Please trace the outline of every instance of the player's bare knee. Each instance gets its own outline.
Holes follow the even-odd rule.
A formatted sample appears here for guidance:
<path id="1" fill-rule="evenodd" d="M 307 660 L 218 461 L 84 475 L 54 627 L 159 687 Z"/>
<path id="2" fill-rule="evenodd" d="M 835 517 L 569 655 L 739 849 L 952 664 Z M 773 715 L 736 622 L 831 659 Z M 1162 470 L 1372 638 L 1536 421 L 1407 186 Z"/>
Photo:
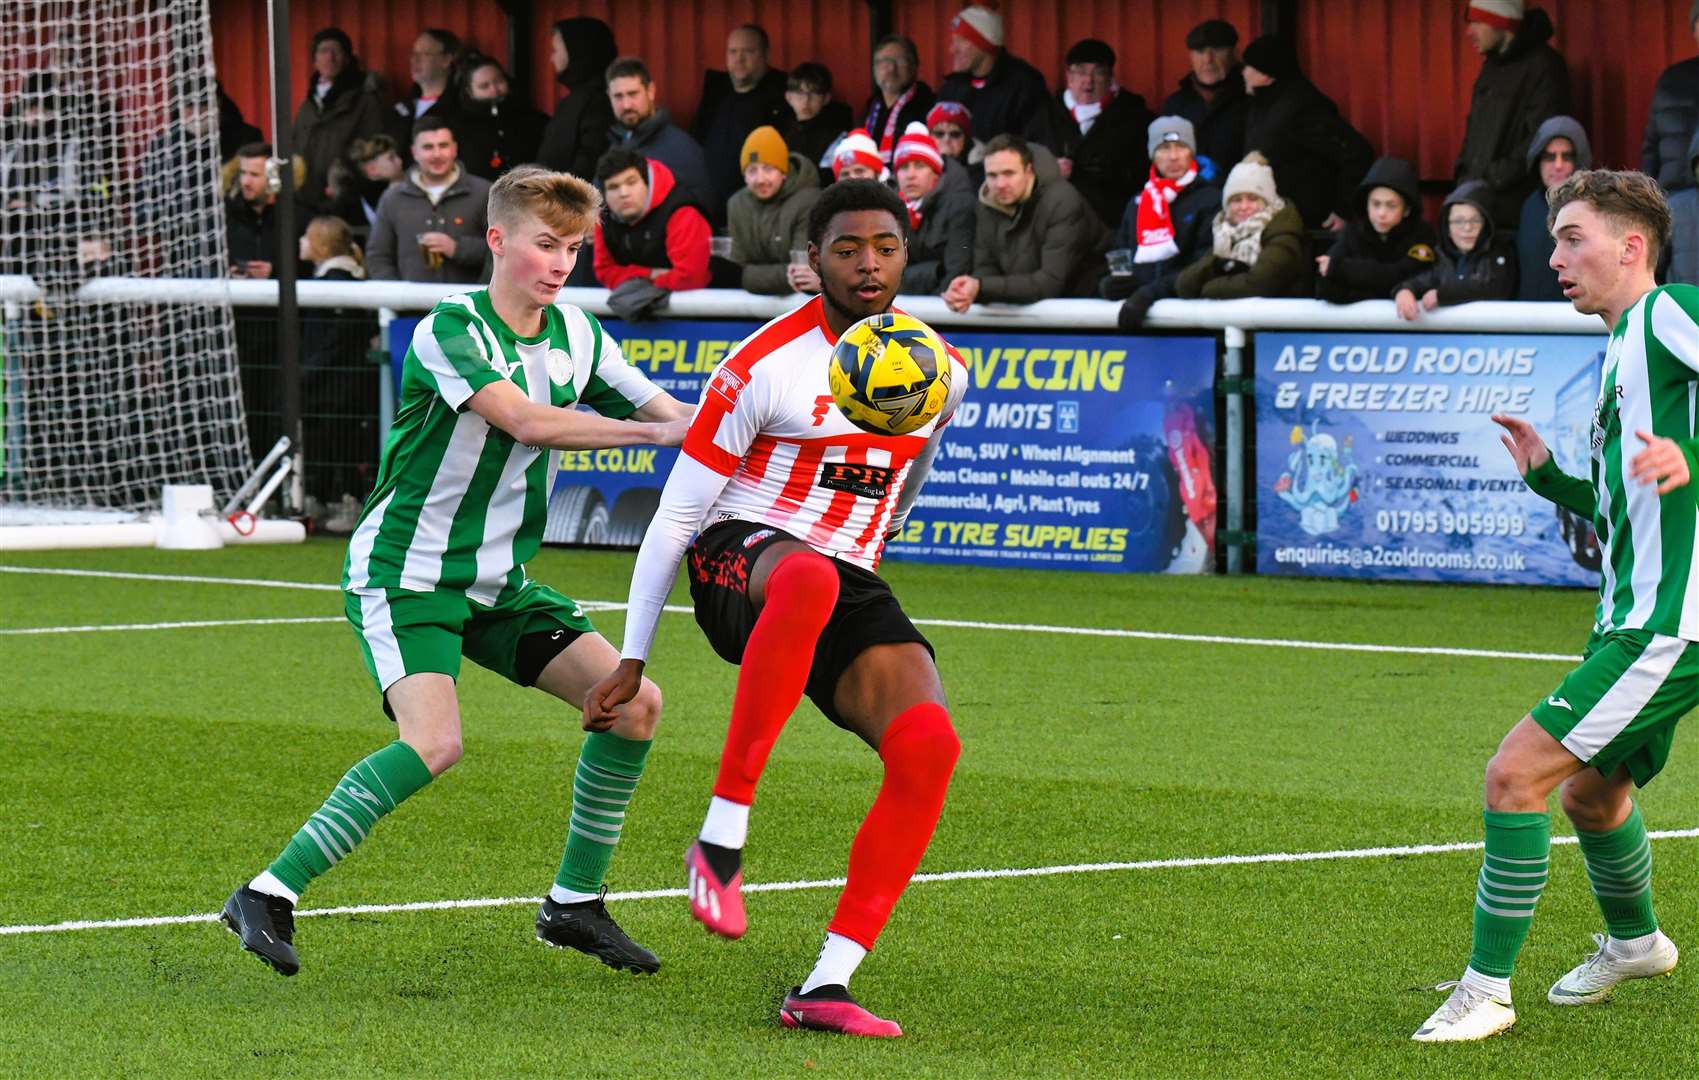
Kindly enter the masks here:
<path id="1" fill-rule="evenodd" d="M 1525 809 L 1531 802 L 1543 806 L 1549 791 L 1538 791 L 1538 778 L 1516 756 L 1501 749 L 1488 763 L 1485 775 L 1485 805 L 1488 810 L 1501 811 L 1515 811 Z"/>
<path id="2" fill-rule="evenodd" d="M 459 735 L 441 735 L 415 741 L 409 741 L 408 745 L 417 753 L 433 777 L 441 775 L 454 765 L 461 759 L 463 750 Z"/>
<path id="3" fill-rule="evenodd" d="M 638 692 L 631 701 L 622 707 L 621 716 L 612 729 L 619 737 L 637 740 L 653 739 L 662 711 L 662 695 L 657 685 L 644 677 Z"/>
<path id="4" fill-rule="evenodd" d="M 1621 800 L 1612 792 L 1608 792 L 1577 782 L 1573 778 L 1563 784 L 1560 790 L 1560 801 L 1563 812 L 1577 830 L 1589 832 L 1606 832 L 1617 826 L 1625 815 Z"/>

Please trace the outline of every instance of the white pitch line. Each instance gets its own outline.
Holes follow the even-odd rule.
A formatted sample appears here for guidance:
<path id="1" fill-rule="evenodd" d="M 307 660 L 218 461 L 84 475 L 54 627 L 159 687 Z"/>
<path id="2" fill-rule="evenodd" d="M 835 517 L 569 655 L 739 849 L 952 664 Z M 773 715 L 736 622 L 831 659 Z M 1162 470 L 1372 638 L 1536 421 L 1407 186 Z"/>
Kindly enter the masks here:
<path id="1" fill-rule="evenodd" d="M 1127 639 L 1327 651 L 1575 663 L 1581 658 L 1574 654 L 1426 646 L 1246 637 L 1043 624 L 1029 624 L 963 620 L 914 618 L 916 626 L 925 626 Z M 0 564 L 0 572 L 63 574 L 79 576 L 323 590 L 340 590 L 337 585 L 246 579 L 4 566 Z M 624 611 L 628 606 L 625 602 L 606 600 L 579 600 L 581 610 L 592 612 Z M 681 605 L 667 605 L 664 609 L 667 613 L 690 614 L 694 609 Z M 145 625 L 98 627 L 92 629 L 151 629 L 156 627 Z"/>
<path id="2" fill-rule="evenodd" d="M 1483 842 L 1476 841 L 1301 852 L 1284 852 L 1059 865 L 1021 868 L 967 870 L 917 874 L 911 879 L 914 883 L 991 880 L 1095 873 L 1296 863 L 1395 857 L 1482 850 Z M 295 911 L 297 917 L 391 913 L 467 909 L 540 904 L 541 897 L 502 897 L 343 906 Z M 80 920 L 46 924 L 0 925 L 0 936 L 65 932 L 78 930 L 134 928 L 216 922 L 221 917 L 215 913 L 102 920 Z M 744 884 L 745 893 L 806 891 L 843 887 L 845 878 L 824 879 Z M 608 893 L 607 901 L 683 898 L 689 894 L 682 887 Z M 1649 840 L 1699 838 L 1699 828 L 1647 832 Z M 1575 836 L 1552 836 L 1552 845 L 1573 845 L 1578 841 Z"/>
<path id="3" fill-rule="evenodd" d="M 0 629 L 0 635 L 38 635 L 124 631 L 160 630 L 236 626 L 337 623 L 346 622 L 345 617 L 288 617 L 123 624 L 104 624 L 73 626 L 13 628 Z"/>

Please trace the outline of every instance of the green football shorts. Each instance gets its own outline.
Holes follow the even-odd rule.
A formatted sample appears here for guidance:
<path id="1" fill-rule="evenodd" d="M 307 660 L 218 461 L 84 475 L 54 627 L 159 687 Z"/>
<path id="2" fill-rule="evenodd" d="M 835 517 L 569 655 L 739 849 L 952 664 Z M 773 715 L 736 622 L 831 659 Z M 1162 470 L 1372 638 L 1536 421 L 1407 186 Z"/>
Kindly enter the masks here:
<path id="1" fill-rule="evenodd" d="M 1678 720 L 1699 702 L 1699 644 L 1643 630 L 1621 630 L 1590 637 L 1581 665 L 1565 677 L 1554 692 L 1530 710 L 1535 721 L 1581 761 L 1607 776 L 1625 765 L 1637 786 L 1643 786 L 1665 766 Z"/>
<path id="2" fill-rule="evenodd" d="M 528 634 L 564 629 L 575 637 L 595 630 L 575 602 L 547 586 L 528 581 L 513 597 L 492 607 L 453 590 L 418 592 L 396 588 L 344 591 L 346 615 L 358 636 L 365 664 L 381 694 L 403 676 L 424 672 L 441 673 L 458 679 L 462 656 L 523 686 L 516 664 L 519 641 Z"/>

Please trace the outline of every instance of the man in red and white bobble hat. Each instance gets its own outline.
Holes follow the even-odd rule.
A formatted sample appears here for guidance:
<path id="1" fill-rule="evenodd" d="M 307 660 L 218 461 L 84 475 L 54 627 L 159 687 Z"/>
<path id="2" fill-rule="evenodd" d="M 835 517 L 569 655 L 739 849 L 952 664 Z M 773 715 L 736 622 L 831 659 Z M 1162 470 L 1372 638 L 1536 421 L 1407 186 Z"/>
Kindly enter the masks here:
<path id="1" fill-rule="evenodd" d="M 904 294 L 937 294 L 946 283 L 971 272 L 975 226 L 975 198 L 967 170 L 958 162 L 946 157 L 923 123 L 911 123 L 895 146 L 894 157 L 897 188 L 909 211 L 909 258 L 898 290 Z"/>
<path id="2" fill-rule="evenodd" d="M 1563 58 L 1548 44 L 1554 28 L 1543 9 L 1525 7 L 1524 0 L 1471 0 L 1465 12 L 1466 36 L 1483 58 L 1483 65 L 1475 83 L 1466 130 L 1455 168 L 1457 181 L 1480 179 L 1490 185 L 1489 208 L 1494 220 L 1515 221 L 1523 201 L 1536 184 L 1526 165 L 1525 150 L 1544 119 L 1554 115 L 1572 115 L 1569 79 Z"/>
<path id="3" fill-rule="evenodd" d="M 887 181 L 890 175 L 878 146 L 868 131 L 859 128 L 851 131 L 840 140 L 832 152 L 832 167 L 835 180 L 864 179 Z"/>
<path id="4" fill-rule="evenodd" d="M 1004 46 L 1004 28 L 1002 15 L 989 4 L 967 5 L 951 19 L 949 45 L 953 72 L 945 78 L 938 92 L 939 100 L 963 102 L 972 111 L 976 135 L 985 141 L 1004 133 L 1014 133 L 1049 146 L 1056 142 L 1048 88 L 1044 76 L 1029 63 L 1009 53 Z"/>

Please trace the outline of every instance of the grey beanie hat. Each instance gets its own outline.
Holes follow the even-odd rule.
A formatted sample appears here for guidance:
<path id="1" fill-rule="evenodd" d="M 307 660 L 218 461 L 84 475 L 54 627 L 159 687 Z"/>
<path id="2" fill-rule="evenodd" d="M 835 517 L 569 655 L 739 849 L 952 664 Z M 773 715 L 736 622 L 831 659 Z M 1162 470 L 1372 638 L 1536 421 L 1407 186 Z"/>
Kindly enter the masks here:
<path id="1" fill-rule="evenodd" d="M 1175 115 L 1160 116 L 1148 126 L 1147 155 L 1153 155 L 1159 146 L 1166 142 L 1176 141 L 1184 143 L 1196 153 L 1196 140 L 1194 126 L 1187 118 Z"/>

